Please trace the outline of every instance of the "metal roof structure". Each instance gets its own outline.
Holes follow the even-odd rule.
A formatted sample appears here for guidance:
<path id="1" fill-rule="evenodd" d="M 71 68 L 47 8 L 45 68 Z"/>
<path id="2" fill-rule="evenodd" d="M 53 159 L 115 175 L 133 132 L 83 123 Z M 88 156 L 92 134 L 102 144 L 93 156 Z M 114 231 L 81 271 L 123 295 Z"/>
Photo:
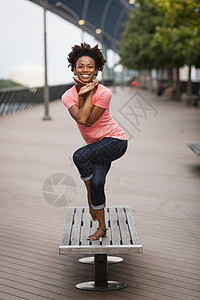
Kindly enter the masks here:
<path id="1" fill-rule="evenodd" d="M 124 0 L 64 0 L 60 1 L 54 0 L 29 0 L 43 7 L 68 21 L 89 33 L 106 46 L 107 50 L 108 48 L 118 51 L 119 41 L 121 36 L 124 30 L 124 24 L 128 17 L 128 14 L 133 8 L 134 1 Z"/>

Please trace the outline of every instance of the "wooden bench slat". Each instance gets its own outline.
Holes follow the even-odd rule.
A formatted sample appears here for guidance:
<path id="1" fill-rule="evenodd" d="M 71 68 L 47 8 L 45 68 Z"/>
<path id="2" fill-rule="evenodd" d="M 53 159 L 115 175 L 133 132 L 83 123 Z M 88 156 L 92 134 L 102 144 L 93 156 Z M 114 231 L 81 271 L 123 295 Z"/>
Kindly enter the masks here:
<path id="1" fill-rule="evenodd" d="M 130 241 L 130 237 L 129 232 L 126 221 L 126 217 L 123 207 L 118 207 L 117 210 L 119 222 L 119 226 L 120 230 L 122 243 L 123 245 L 127 245 L 131 244 Z"/>
<path id="2" fill-rule="evenodd" d="M 80 234 L 82 218 L 82 214 L 83 208 L 79 207 L 75 209 L 74 219 L 74 223 L 72 228 L 71 239 L 71 245 L 79 245 L 80 243 Z"/>
<path id="3" fill-rule="evenodd" d="M 83 225 L 81 231 L 81 244 L 84 245 L 90 245 L 89 240 L 87 240 L 88 237 L 90 233 L 91 215 L 90 217 L 89 209 L 87 206 L 85 209 L 84 207 L 83 218 Z"/>
<path id="4" fill-rule="evenodd" d="M 71 232 L 73 219 L 74 215 L 74 208 L 69 208 L 68 211 L 67 218 L 66 216 L 66 221 L 64 227 L 63 237 L 62 241 L 62 245 L 69 245 L 70 243 Z"/>
<path id="5" fill-rule="evenodd" d="M 107 237 L 104 237 L 102 240 L 102 245 L 110 245 L 110 236 L 109 223 L 109 219 L 108 210 L 109 209 L 105 208 L 105 222 L 107 230 Z"/>
<path id="6" fill-rule="evenodd" d="M 136 226 L 135 221 L 133 216 L 131 207 L 126 207 L 125 210 L 128 222 L 128 226 L 130 231 L 130 233 L 132 240 L 133 244 L 141 244 L 140 240 Z"/>
<path id="7" fill-rule="evenodd" d="M 116 209 L 117 208 L 111 207 L 109 209 L 110 226 L 111 239 L 112 245 L 120 245 L 120 236 L 119 227 L 117 223 L 117 218 L 118 220 Z"/>

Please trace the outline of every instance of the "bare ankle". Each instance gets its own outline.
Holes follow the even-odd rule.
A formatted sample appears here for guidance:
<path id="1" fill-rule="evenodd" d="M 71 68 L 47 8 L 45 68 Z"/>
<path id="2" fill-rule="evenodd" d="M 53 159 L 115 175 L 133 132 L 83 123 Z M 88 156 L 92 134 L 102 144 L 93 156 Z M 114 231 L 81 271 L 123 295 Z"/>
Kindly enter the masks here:
<path id="1" fill-rule="evenodd" d="M 99 228 L 104 228 L 105 230 L 106 226 L 105 223 L 99 223 Z"/>

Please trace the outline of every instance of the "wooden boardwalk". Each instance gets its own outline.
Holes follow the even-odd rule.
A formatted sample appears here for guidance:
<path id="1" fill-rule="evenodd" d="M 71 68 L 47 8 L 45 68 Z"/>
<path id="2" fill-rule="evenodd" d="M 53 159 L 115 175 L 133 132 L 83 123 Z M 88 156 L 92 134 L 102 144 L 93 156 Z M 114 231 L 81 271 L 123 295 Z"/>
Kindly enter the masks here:
<path id="1" fill-rule="evenodd" d="M 129 146 L 127 154 L 113 165 L 108 176 L 106 189 L 108 206 L 131 206 L 144 249 L 144 254 L 123 255 L 124 263 L 109 266 L 108 280 L 118 280 L 127 283 L 128 287 L 120 291 L 108 292 L 84 292 L 76 289 L 75 285 L 80 282 L 93 280 L 93 266 L 78 263 L 79 255 L 67 256 L 60 256 L 57 251 L 61 241 L 68 206 L 86 206 L 86 192 L 77 172 L 71 161 L 73 151 L 84 144 L 76 126 L 60 100 L 52 103 L 49 110 L 53 121 L 42 121 L 43 107 L 39 107 L 0 118 L 0 125 L 0 185 L 1 189 L 0 200 L 0 299 L 8 300 L 25 299 L 93 299 L 168 300 L 172 299 L 193 300 L 200 299 L 200 159 L 188 148 L 187 143 L 200 140 L 200 108 L 187 107 L 184 103 L 168 102 L 147 92 L 135 95 L 125 88 L 112 95 L 112 114 L 127 132 L 129 139 Z M 67 185 L 63 186 L 55 186 L 55 192 L 51 192 L 49 198 L 43 195 L 42 191 L 48 188 L 48 184 L 44 185 L 48 177 L 53 178 L 61 174 L 66 174 Z M 52 195 L 62 195 L 66 186 L 71 187 L 67 192 L 67 200 L 72 201 L 69 205 L 64 201 L 52 200 Z"/>

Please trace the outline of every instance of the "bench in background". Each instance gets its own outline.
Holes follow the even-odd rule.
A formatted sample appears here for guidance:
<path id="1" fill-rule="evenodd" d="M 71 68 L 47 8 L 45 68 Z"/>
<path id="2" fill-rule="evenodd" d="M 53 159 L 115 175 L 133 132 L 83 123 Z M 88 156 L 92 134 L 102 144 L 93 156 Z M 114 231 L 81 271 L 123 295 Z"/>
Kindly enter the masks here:
<path id="1" fill-rule="evenodd" d="M 189 148 L 193 150 L 195 153 L 195 154 L 200 155 L 200 142 L 192 142 L 194 143 L 189 143 L 187 144 Z"/>
<path id="2" fill-rule="evenodd" d="M 105 208 L 105 215 L 107 231 L 107 236 L 100 240 L 95 241 L 87 240 L 88 236 L 95 231 L 98 226 L 98 222 L 92 221 L 89 212 L 88 207 L 73 207 L 69 208 L 64 229 L 63 237 L 61 245 L 59 247 L 59 254 L 65 255 L 74 254 L 92 254 L 94 257 L 79 259 L 80 262 L 90 263 L 94 262 L 95 276 L 95 280 L 93 281 L 81 283 L 76 285 L 77 289 L 88 290 L 114 290 L 123 288 L 127 286 L 123 282 L 111 281 L 107 281 L 107 263 L 118 262 L 122 260 L 118 257 L 107 257 L 108 254 L 115 254 L 126 253 L 130 254 L 135 253 L 143 253 L 143 247 L 141 244 L 139 236 L 136 227 L 131 207 L 127 206 L 128 207 L 109 207 Z"/>

